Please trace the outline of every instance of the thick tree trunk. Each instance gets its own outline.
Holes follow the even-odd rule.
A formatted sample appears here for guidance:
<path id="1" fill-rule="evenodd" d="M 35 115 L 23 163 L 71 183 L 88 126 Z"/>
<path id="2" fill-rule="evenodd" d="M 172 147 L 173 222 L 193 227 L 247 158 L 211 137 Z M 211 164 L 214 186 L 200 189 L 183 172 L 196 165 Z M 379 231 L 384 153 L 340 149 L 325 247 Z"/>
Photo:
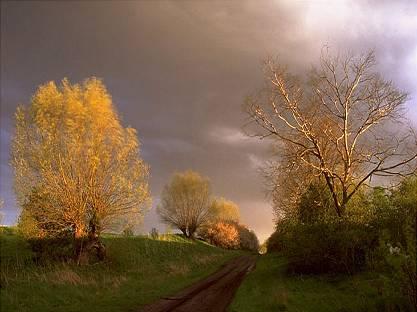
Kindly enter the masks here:
<path id="1" fill-rule="evenodd" d="M 75 255 L 75 259 L 78 265 L 87 264 L 91 262 L 103 261 L 106 256 L 106 251 L 105 246 L 99 239 L 99 234 L 98 227 L 94 224 L 90 223 L 88 236 L 83 230 L 75 227 L 74 235 Z"/>
<path id="2" fill-rule="evenodd" d="M 187 229 L 185 228 L 180 228 L 180 230 L 186 238 L 187 237 L 188 237 Z"/>
<path id="3" fill-rule="evenodd" d="M 325 179 L 330 192 L 331 192 L 332 197 L 335 207 L 336 212 L 338 216 L 338 217 L 342 217 L 342 214 L 340 204 L 337 196 L 336 191 L 334 188 L 333 182 L 329 176 L 325 174 Z"/>
<path id="4" fill-rule="evenodd" d="M 95 260 L 103 261 L 104 260 L 106 256 L 106 252 L 105 245 L 99 240 L 100 232 L 100 228 L 99 224 L 97 224 L 96 220 L 94 217 L 94 221 L 90 221 L 88 240 L 88 245 L 86 249 L 87 254 L 88 253 L 89 257 L 89 261 L 93 260 L 93 259 L 90 258 L 97 258 Z"/>
<path id="5" fill-rule="evenodd" d="M 75 259 L 78 265 L 79 264 L 80 264 L 84 248 L 85 233 L 84 232 L 80 227 L 75 226 L 74 233 L 74 243 Z"/>

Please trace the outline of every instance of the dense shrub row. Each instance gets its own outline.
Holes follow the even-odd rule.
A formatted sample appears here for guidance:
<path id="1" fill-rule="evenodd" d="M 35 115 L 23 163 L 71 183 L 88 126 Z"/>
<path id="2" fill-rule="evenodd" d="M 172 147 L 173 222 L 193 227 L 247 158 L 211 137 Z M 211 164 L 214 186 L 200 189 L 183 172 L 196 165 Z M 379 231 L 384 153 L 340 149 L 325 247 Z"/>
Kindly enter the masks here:
<path id="1" fill-rule="evenodd" d="M 298 207 L 298 212 L 289 218 L 283 218 L 277 223 L 276 230 L 267 242 L 267 251 L 279 251 L 288 258 L 289 262 L 288 268 L 290 272 L 305 274 L 334 273 L 354 273 L 367 268 L 382 271 L 390 276 L 393 284 L 397 289 L 401 289 L 411 306 L 417 306 L 416 241 L 417 177 L 405 179 L 398 188 L 389 191 L 379 187 L 367 192 L 362 192 L 350 202 L 342 218 L 336 216 L 332 213 L 331 206 L 325 191 L 318 197 L 320 185 L 311 186 L 301 198 Z"/>
<path id="2" fill-rule="evenodd" d="M 234 221 L 227 221 L 224 220 L 220 221 L 212 222 L 201 228 L 199 232 L 199 236 L 204 240 L 216 246 L 229 249 L 241 249 L 257 251 L 259 247 L 259 243 L 257 238 L 254 232 L 250 230 L 245 226 Z"/>
<path id="3" fill-rule="evenodd" d="M 369 251 L 375 250 L 378 245 L 378 237 L 375 229 L 371 226 L 367 226 L 347 220 L 334 220 L 331 222 L 318 222 L 311 224 L 305 224 L 291 223 L 283 224 L 276 232 L 270 242 L 268 248 L 271 249 L 279 250 L 289 257 L 289 268 L 292 272 L 299 273 L 313 273 L 344 272 L 351 273 L 362 269 L 366 266 L 369 255 Z"/>

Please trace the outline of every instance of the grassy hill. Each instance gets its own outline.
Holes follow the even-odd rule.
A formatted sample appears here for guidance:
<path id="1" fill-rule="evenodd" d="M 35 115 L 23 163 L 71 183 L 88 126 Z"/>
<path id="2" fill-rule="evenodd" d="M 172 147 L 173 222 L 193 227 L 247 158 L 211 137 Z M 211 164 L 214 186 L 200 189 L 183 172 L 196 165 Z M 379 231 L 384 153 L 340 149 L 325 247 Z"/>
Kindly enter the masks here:
<path id="1" fill-rule="evenodd" d="M 218 269 L 223 263 L 240 253 L 239 251 L 227 251 L 199 241 L 191 241 L 177 235 L 162 235 L 157 240 L 144 236 L 125 237 L 110 235 L 103 238 L 107 249 L 108 261 L 94 265 L 80 266 L 64 263 L 55 263 L 43 266 L 35 265 L 32 260 L 33 255 L 29 245 L 10 228 L 3 228 L 0 234 L 1 254 L 1 311 L 40 311 L 44 312 L 51 311 L 127 311 L 153 301 L 159 297 L 171 294 Z"/>

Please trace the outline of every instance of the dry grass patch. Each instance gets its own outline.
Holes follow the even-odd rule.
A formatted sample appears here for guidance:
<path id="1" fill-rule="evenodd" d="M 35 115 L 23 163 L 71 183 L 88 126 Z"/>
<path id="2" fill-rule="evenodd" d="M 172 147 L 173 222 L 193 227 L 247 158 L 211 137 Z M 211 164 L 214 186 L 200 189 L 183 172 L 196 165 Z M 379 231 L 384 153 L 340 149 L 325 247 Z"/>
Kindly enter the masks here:
<path id="1" fill-rule="evenodd" d="M 94 279 L 88 279 L 81 277 L 78 273 L 74 271 L 69 268 L 65 268 L 49 273 L 46 277 L 49 282 L 56 285 L 62 285 L 67 284 L 76 286 L 79 285 L 83 285 L 96 284 L 96 283 Z"/>
<path id="2" fill-rule="evenodd" d="M 179 275 L 183 276 L 187 275 L 190 271 L 190 269 L 188 265 L 183 263 L 178 263 L 176 264 L 170 263 L 167 268 L 168 274 L 171 275 Z"/>

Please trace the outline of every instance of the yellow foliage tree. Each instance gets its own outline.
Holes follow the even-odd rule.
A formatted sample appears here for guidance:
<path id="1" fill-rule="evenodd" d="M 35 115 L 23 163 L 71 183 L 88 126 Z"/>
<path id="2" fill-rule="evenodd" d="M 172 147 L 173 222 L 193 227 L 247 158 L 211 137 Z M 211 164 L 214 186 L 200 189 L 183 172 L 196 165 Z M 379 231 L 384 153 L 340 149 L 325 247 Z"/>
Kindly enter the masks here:
<path id="1" fill-rule="evenodd" d="M 40 86 L 32 98 L 31 104 L 27 107 L 21 106 L 16 111 L 16 131 L 11 148 L 11 161 L 15 171 L 15 191 L 25 220 L 30 218 L 39 235 L 48 236 L 73 235 L 75 239 L 97 238 L 102 230 L 113 228 L 123 220 L 140 220 L 150 201 L 148 186 L 149 166 L 140 158 L 139 151 L 140 146 L 135 129 L 123 127 L 113 106 L 111 97 L 102 82 L 95 78 L 90 78 L 79 84 L 72 84 L 65 78 L 58 87 L 53 81 Z"/>
<path id="2" fill-rule="evenodd" d="M 235 249 L 239 248 L 240 244 L 240 240 L 239 233 L 238 229 L 235 223 L 231 223 L 223 221 L 218 221 L 220 222 L 212 223 L 203 230 L 201 234 L 204 238 L 206 240 L 210 243 L 219 247 L 229 249 Z"/>
<path id="3" fill-rule="evenodd" d="M 209 220 L 210 214 L 210 203 L 211 201 L 209 180 L 196 172 L 190 170 L 183 173 L 176 173 L 165 187 L 161 195 L 161 203 L 158 207 L 158 212 L 162 220 L 166 224 L 171 225 L 179 229 L 186 237 L 193 238 L 195 233 L 201 225 L 205 224 Z"/>
<path id="4" fill-rule="evenodd" d="M 239 211 L 239 207 L 233 202 L 222 197 L 215 199 L 212 203 L 210 207 L 210 214 L 213 222 L 214 221 L 230 221 L 239 222 L 240 215 Z"/>

